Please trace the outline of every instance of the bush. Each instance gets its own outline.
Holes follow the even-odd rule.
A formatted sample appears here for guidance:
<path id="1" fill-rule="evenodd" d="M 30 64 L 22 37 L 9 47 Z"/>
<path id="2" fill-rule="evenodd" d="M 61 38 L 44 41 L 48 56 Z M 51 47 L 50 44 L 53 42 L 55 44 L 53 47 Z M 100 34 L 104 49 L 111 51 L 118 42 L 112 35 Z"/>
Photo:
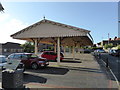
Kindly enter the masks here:
<path id="1" fill-rule="evenodd" d="M 118 49 L 120 49 L 120 45 L 118 45 Z"/>
<path id="2" fill-rule="evenodd" d="M 106 49 L 114 47 L 113 46 L 113 44 L 105 44 L 104 47 Z"/>

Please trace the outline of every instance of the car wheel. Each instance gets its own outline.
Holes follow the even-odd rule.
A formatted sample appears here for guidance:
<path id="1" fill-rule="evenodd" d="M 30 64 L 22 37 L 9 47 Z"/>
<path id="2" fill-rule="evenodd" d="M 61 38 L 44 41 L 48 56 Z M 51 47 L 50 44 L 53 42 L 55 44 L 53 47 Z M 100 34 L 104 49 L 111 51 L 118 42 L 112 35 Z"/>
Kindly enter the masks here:
<path id="1" fill-rule="evenodd" d="M 36 70 L 37 68 L 38 70 L 38 65 L 35 63 L 34 62 L 31 66 L 31 68 Z"/>
<path id="2" fill-rule="evenodd" d="M 41 68 L 46 68 L 48 66 L 46 65 L 45 65 Z"/>

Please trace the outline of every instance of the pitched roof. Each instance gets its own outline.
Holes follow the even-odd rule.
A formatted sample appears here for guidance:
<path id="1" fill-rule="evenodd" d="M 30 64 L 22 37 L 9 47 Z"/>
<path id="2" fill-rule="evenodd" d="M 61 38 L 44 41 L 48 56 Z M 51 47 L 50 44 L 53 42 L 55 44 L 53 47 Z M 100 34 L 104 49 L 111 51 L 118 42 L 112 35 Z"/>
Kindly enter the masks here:
<path id="1" fill-rule="evenodd" d="M 120 38 L 115 39 L 118 40 L 120 40 Z"/>
<path id="2" fill-rule="evenodd" d="M 44 19 L 45 20 L 41 20 L 41 21 L 29 26 L 26 28 L 20 31 L 15 33 L 16 34 L 14 34 L 10 36 L 17 39 L 28 38 L 34 38 L 38 37 L 36 38 L 47 37 L 63 37 L 78 36 L 87 36 L 87 34 L 91 31 L 80 28 L 69 25 L 64 24 L 48 20 Z"/>
<path id="3" fill-rule="evenodd" d="M 2 48 L 17 48 L 22 49 L 21 45 L 20 47 L 21 44 L 12 42 L 7 42 L 2 44 Z"/>
<path id="4" fill-rule="evenodd" d="M 61 43 L 65 45 L 69 45 L 69 46 L 71 45 L 72 47 L 72 44 L 76 43 L 76 46 L 79 42 L 79 45 L 91 45 L 93 44 L 93 40 L 90 34 L 90 32 L 91 31 L 80 28 L 69 25 L 64 24 L 48 20 L 44 19 L 45 20 L 42 20 L 32 25 L 31 25 L 24 29 L 15 33 L 16 34 L 11 35 L 11 37 L 13 37 L 15 39 L 19 39 L 23 40 L 34 41 L 35 38 L 39 39 L 38 41 L 41 43 L 48 43 L 46 44 L 52 43 L 56 43 L 55 37 L 60 37 L 64 38 Z M 67 39 L 68 38 L 70 39 Z"/>

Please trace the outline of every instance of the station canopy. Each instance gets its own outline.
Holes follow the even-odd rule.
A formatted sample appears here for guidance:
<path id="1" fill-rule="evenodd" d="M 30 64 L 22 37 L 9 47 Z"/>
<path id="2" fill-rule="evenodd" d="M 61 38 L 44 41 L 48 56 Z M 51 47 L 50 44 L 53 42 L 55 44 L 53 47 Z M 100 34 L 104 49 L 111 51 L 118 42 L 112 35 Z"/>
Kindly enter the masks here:
<path id="1" fill-rule="evenodd" d="M 35 42 L 34 41 L 34 39 L 37 39 L 37 43 L 53 44 L 56 44 L 57 42 L 57 38 L 60 37 L 60 44 L 64 46 L 74 46 L 72 45 L 78 46 L 82 46 L 91 45 L 93 44 L 93 40 L 90 34 L 90 32 L 91 31 L 80 28 L 69 25 L 64 24 L 60 23 L 45 19 L 44 19 L 40 21 L 23 29 L 24 30 L 19 31 L 12 35 L 11 36 L 12 38 L 17 39 L 31 41 Z"/>

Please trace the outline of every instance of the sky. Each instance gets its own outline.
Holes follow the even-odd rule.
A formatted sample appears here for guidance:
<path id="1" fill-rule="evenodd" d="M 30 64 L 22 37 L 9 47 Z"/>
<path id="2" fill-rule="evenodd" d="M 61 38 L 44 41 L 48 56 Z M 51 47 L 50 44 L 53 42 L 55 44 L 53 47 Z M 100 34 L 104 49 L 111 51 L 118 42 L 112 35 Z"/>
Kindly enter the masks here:
<path id="1" fill-rule="evenodd" d="M 109 39 L 108 38 L 108 32 L 110 38 L 115 38 L 113 37 L 118 36 L 118 2 L 1 2 L 4 8 L 5 8 L 4 13 L 0 13 L 0 34 L 1 32 L 0 39 L 0 43 L 11 42 L 21 43 L 21 44 L 25 42 L 25 41 L 13 39 L 10 36 L 10 35 L 15 33 L 18 31 L 43 19 L 44 15 L 46 19 L 58 22 L 69 25 L 75 26 L 81 28 L 86 29 L 91 31 L 90 33 L 92 36 L 94 40 L 94 43 L 97 43 L 103 40 Z"/>

